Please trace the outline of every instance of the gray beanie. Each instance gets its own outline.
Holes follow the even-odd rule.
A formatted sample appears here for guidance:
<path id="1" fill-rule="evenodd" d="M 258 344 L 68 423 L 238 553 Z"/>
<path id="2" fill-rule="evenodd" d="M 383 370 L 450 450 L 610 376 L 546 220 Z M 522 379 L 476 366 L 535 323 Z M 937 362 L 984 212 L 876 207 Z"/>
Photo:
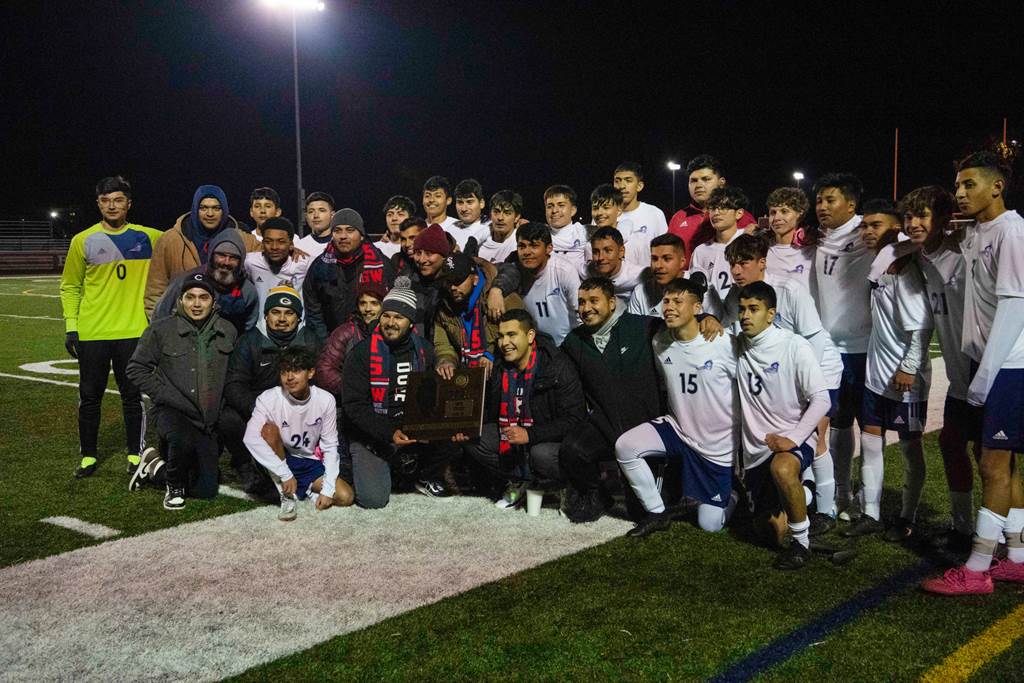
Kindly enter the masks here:
<path id="1" fill-rule="evenodd" d="M 358 212 L 350 208 L 344 208 L 335 212 L 332 216 L 330 226 L 332 228 L 342 225 L 348 225 L 356 229 L 365 237 L 366 235 L 363 219 Z"/>
<path id="2" fill-rule="evenodd" d="M 397 313 L 415 323 L 417 319 L 417 301 L 415 292 L 411 288 L 411 281 L 406 277 L 398 277 L 395 282 L 394 286 L 384 298 L 382 304 L 382 313 L 389 311 Z"/>

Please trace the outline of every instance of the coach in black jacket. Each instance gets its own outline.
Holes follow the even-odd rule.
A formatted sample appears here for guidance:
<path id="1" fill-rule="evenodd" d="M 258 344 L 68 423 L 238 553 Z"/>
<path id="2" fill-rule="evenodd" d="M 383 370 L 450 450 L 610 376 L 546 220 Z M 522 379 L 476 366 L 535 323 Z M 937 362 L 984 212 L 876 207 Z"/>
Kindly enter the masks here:
<path id="1" fill-rule="evenodd" d="M 562 344 L 562 351 L 574 365 L 582 380 L 583 388 L 591 412 L 584 424 L 563 441 L 560 456 L 563 470 L 569 480 L 567 514 L 572 522 L 589 522 L 600 518 L 610 502 L 607 494 L 600 490 L 598 462 L 614 459 L 614 442 L 625 431 L 665 413 L 665 401 L 659 388 L 659 379 L 651 343 L 653 336 L 665 325 L 661 319 L 627 313 L 624 306 L 616 297 L 612 283 L 606 278 L 596 277 L 584 280 L 579 289 L 579 313 L 583 324 L 571 331 Z"/>

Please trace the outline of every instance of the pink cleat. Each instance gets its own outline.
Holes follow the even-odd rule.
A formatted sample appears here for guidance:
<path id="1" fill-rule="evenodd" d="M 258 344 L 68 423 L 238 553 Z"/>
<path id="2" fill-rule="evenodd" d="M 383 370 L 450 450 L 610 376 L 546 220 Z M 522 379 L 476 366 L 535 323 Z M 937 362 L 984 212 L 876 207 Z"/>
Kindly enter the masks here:
<path id="1" fill-rule="evenodd" d="M 962 595 L 989 594 L 994 591 L 992 577 L 989 572 L 976 572 L 969 570 L 964 566 L 948 569 L 942 576 L 929 579 L 922 582 L 921 587 L 924 591 L 942 595 Z"/>
<path id="2" fill-rule="evenodd" d="M 990 569 L 989 574 L 992 580 L 1024 583 L 1024 562 L 1018 563 L 1012 562 L 1008 560 L 999 560 L 997 559 Z"/>

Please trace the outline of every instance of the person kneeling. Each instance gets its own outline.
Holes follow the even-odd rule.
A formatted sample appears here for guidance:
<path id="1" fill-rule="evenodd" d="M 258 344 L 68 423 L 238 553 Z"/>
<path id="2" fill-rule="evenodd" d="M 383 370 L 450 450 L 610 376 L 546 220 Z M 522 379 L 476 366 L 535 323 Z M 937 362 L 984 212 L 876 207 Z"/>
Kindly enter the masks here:
<path id="1" fill-rule="evenodd" d="M 316 510 L 321 511 L 335 505 L 343 507 L 351 505 L 354 500 L 352 488 L 339 474 L 339 458 L 336 401 L 331 393 L 309 384 L 315 373 L 316 356 L 305 347 L 290 347 L 279 354 L 277 367 L 281 385 L 260 393 L 246 428 L 244 443 L 259 463 L 270 472 L 281 495 L 280 521 L 290 521 L 296 519 L 296 502 L 313 494 Z"/>

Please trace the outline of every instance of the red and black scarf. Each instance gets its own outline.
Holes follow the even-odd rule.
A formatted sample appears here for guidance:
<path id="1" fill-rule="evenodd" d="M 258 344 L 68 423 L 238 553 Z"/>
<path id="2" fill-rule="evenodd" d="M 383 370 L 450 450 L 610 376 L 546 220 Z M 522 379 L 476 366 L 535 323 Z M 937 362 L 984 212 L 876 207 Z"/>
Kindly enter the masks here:
<path id="1" fill-rule="evenodd" d="M 371 397 L 375 413 L 386 416 L 388 412 L 388 403 L 387 398 L 391 380 L 391 350 L 379 331 L 379 327 L 375 327 L 370 337 L 370 353 L 369 357 L 370 373 L 369 378 Z M 412 371 L 422 371 L 426 365 L 426 342 L 416 334 L 410 333 L 410 341 L 413 347 L 412 360 Z"/>
<path id="2" fill-rule="evenodd" d="M 499 456 L 506 456 L 512 448 L 504 434 L 504 428 L 511 426 L 519 426 L 527 429 L 534 424 L 529 405 L 529 399 L 536 373 L 537 359 L 537 347 L 535 341 L 531 346 L 527 367 L 521 371 L 515 366 L 507 367 L 502 370 L 501 383 L 501 401 L 498 420 L 499 431 L 501 435 L 499 443 Z M 521 403 L 516 403 L 519 395 L 523 396 Z"/>
<path id="3" fill-rule="evenodd" d="M 369 242 L 363 241 L 358 248 L 346 255 L 339 255 L 333 241 L 326 249 L 327 254 L 325 258 L 328 262 L 332 261 L 343 267 L 348 267 L 361 261 L 362 267 L 357 283 L 375 283 L 386 287 L 387 285 L 384 280 L 384 264 L 381 253 Z"/>

